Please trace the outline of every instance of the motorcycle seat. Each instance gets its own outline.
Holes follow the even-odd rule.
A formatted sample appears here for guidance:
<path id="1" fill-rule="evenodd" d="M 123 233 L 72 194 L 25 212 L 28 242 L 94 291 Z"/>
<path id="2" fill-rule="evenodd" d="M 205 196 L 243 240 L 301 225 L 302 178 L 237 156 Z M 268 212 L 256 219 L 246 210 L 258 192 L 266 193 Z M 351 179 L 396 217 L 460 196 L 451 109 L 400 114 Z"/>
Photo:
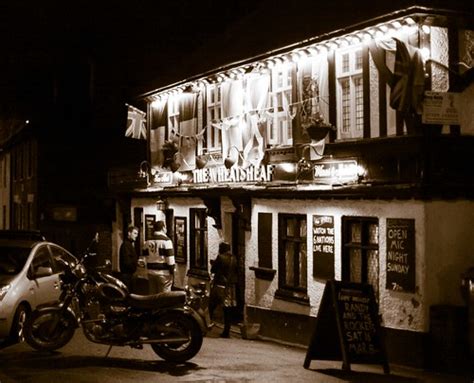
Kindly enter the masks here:
<path id="1" fill-rule="evenodd" d="M 186 298 L 186 293 L 183 291 L 171 291 L 169 292 L 164 292 L 152 295 L 144 295 L 130 294 L 128 298 L 128 303 L 132 306 L 136 308 L 147 309 L 151 309 L 169 307 L 176 306 L 178 305 L 183 306 L 185 302 Z"/>

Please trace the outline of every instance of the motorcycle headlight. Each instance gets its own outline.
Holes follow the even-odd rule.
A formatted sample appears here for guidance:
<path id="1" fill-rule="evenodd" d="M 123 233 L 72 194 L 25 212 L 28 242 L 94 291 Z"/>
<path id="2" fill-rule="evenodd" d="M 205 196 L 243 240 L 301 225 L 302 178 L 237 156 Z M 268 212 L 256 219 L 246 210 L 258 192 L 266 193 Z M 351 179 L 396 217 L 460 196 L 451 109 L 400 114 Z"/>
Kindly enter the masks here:
<path id="1" fill-rule="evenodd" d="M 7 285 L 0 285 L 0 301 L 2 301 L 5 296 L 10 288 L 12 286 L 9 284 L 5 284 Z"/>

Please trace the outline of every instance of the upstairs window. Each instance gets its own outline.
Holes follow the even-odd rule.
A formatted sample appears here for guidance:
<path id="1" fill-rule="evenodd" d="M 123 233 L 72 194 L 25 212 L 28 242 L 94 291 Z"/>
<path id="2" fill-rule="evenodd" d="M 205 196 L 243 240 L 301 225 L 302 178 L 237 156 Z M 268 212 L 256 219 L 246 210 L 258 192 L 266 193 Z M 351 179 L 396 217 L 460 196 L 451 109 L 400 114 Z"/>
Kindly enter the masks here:
<path id="1" fill-rule="evenodd" d="M 282 63 L 274 66 L 272 71 L 271 90 L 271 105 L 270 114 L 272 117 L 269 126 L 267 139 L 270 145 L 293 145 L 292 124 L 289 111 L 292 103 L 292 64 L 288 63 Z"/>
<path id="2" fill-rule="evenodd" d="M 221 150 L 222 142 L 222 133 L 220 128 L 219 130 L 220 123 L 222 116 L 221 93 L 221 84 L 212 84 L 207 87 L 207 116 L 208 126 L 206 134 L 207 142 L 207 147 L 209 152 L 216 152 Z"/>
<path id="3" fill-rule="evenodd" d="M 363 83 L 362 72 L 363 68 L 362 51 L 361 46 L 353 48 L 342 50 L 336 54 L 337 97 L 338 101 L 338 139 L 363 138 L 363 126 L 364 122 L 363 109 Z"/>

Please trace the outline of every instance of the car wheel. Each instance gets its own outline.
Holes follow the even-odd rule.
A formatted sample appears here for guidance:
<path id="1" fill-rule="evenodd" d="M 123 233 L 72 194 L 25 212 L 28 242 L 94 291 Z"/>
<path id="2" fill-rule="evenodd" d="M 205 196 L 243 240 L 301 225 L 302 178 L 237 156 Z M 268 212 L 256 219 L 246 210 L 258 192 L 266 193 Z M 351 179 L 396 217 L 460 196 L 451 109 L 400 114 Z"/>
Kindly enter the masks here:
<path id="1" fill-rule="evenodd" d="M 22 342 L 24 339 L 24 327 L 27 320 L 29 311 L 26 305 L 22 304 L 17 308 L 12 325 L 10 337 L 12 341 L 17 342 Z"/>

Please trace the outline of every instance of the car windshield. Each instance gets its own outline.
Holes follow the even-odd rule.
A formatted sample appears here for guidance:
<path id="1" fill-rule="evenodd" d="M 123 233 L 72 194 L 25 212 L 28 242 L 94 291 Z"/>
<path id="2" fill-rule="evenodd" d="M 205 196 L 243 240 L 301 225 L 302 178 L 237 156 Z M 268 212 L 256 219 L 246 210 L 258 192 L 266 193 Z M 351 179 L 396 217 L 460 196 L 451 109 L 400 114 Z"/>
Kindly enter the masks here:
<path id="1" fill-rule="evenodd" d="M 24 247 L 4 246 L 0 246 L 0 275 L 15 275 L 19 273 L 23 268 L 28 258 L 31 249 Z"/>

